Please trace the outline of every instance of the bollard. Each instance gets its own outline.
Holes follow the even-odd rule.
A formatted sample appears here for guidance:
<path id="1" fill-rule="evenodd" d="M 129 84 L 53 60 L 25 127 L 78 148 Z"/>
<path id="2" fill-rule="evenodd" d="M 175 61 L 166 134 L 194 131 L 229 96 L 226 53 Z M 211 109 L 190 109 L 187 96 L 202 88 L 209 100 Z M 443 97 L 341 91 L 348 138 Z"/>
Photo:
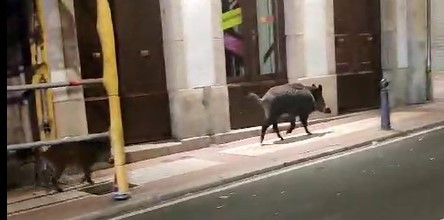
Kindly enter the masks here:
<path id="1" fill-rule="evenodd" d="M 384 130 L 389 130 L 391 129 L 390 118 L 390 109 L 389 98 L 388 89 L 389 83 L 386 79 L 382 79 L 380 82 L 381 91 L 380 92 L 381 104 L 380 108 L 381 120 L 381 129 Z"/>

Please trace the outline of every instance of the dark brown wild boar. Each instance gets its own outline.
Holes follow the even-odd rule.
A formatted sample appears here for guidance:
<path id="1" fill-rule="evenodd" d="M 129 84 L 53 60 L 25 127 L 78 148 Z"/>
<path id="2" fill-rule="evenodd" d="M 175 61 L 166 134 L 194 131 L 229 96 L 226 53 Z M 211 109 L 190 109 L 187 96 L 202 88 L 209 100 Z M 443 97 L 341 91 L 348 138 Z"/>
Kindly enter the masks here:
<path id="1" fill-rule="evenodd" d="M 58 181 L 66 168 L 69 166 L 76 166 L 82 169 L 84 176 L 82 182 L 86 181 L 91 184 L 94 184 L 91 178 L 91 169 L 94 164 L 98 162 L 105 162 L 112 163 L 113 161 L 111 153 L 111 149 L 109 140 L 93 140 L 91 141 L 68 143 L 50 147 L 47 151 L 42 152 L 41 157 L 48 165 L 50 169 L 50 180 L 54 188 L 59 192 L 64 191 L 59 186 Z"/>
<path id="2" fill-rule="evenodd" d="M 317 86 L 314 85 L 308 86 L 298 83 L 286 84 L 273 87 L 269 89 L 265 95 L 261 98 L 257 95 L 249 92 L 248 97 L 254 98 L 263 107 L 265 114 L 265 119 L 262 128 L 260 142 L 261 144 L 263 142 L 266 131 L 269 126 L 272 125 L 275 132 L 282 141 L 283 139 L 278 130 L 278 118 L 285 114 L 289 115 L 291 125 L 287 132 L 287 133 L 291 133 L 295 127 L 295 119 L 299 116 L 301 122 L 307 134 L 311 135 L 311 132 L 307 129 L 309 115 L 316 110 L 323 113 L 331 113 L 331 110 L 326 105 L 323 97 L 321 85 Z"/>

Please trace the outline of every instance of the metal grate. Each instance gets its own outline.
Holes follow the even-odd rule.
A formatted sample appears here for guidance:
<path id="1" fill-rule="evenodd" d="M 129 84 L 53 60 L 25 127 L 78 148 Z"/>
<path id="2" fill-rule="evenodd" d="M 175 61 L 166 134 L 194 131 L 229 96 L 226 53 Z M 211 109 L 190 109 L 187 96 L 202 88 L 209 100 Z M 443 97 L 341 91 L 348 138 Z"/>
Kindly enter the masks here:
<path id="1" fill-rule="evenodd" d="M 78 190 L 84 192 L 91 194 L 98 195 L 103 195 L 108 194 L 113 192 L 113 182 L 105 182 L 107 183 L 96 184 L 92 186 L 86 187 L 82 189 Z M 130 189 L 133 188 L 137 187 L 139 185 L 131 184 L 130 182 L 129 187 Z"/>

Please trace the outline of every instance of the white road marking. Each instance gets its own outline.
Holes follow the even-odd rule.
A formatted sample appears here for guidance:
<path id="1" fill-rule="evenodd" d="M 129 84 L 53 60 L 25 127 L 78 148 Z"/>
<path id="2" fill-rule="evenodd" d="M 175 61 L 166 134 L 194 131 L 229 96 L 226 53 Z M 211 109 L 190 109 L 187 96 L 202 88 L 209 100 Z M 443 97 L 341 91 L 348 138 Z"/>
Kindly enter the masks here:
<path id="1" fill-rule="evenodd" d="M 358 153 L 371 150 L 380 147 L 394 143 L 400 141 L 425 134 L 442 129 L 444 129 L 444 126 L 439 126 L 437 127 L 421 131 L 405 136 L 386 141 L 381 143 L 340 153 L 331 156 L 310 161 L 292 166 L 268 173 L 246 179 L 219 187 L 208 190 L 198 193 L 176 199 L 171 200 L 158 205 L 153 206 L 145 209 L 129 213 L 116 217 L 112 218 L 112 220 L 118 220 L 127 218 L 162 208 L 207 195 L 220 192 L 226 190 L 230 189 L 247 184 L 259 181 L 264 179 L 283 174 L 307 167 L 333 160 L 352 155 Z"/>
<path id="2" fill-rule="evenodd" d="M 339 125 L 324 129 L 314 131 L 312 136 L 307 139 L 288 143 L 272 144 L 274 142 L 280 140 L 277 138 L 266 141 L 265 145 L 261 146 L 260 143 L 255 143 L 227 149 L 220 151 L 220 153 L 241 155 L 246 156 L 259 156 L 264 154 L 273 153 L 282 150 L 300 146 L 300 145 L 304 145 L 321 140 L 340 136 L 364 130 L 369 128 L 374 127 L 379 124 L 380 117 L 373 117 L 375 118 L 366 119 L 354 122 Z M 395 113 L 397 118 L 405 118 L 411 116 L 412 113 L 406 112 L 398 112 L 400 113 Z M 285 139 L 289 139 L 301 137 L 306 136 L 305 132 L 300 134 L 287 136 Z M 321 136 L 314 136 L 317 134 L 324 134 Z M 271 133 L 267 135 L 274 135 Z"/>

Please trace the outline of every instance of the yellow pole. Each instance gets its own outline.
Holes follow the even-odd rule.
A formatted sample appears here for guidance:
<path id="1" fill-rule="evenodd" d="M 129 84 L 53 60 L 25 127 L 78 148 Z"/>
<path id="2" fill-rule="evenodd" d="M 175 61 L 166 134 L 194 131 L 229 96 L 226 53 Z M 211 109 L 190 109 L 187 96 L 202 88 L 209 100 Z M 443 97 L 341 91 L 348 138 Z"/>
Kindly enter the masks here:
<path id="1" fill-rule="evenodd" d="M 123 129 L 121 117 L 120 100 L 118 89 L 118 83 L 117 68 L 115 50 L 114 34 L 111 14 L 108 0 L 97 0 L 97 28 L 101 44 L 103 61 L 103 82 L 109 98 L 110 122 L 111 123 L 110 130 L 110 135 L 111 143 L 114 154 L 114 163 L 118 188 L 117 199 L 127 199 L 129 190 L 125 165 L 125 155 L 124 148 Z"/>
<path id="2" fill-rule="evenodd" d="M 56 138 L 55 118 L 54 114 L 52 94 L 50 90 L 46 89 L 43 94 L 46 94 L 46 99 L 47 113 L 50 130 L 49 132 L 46 132 L 43 127 L 44 126 L 39 126 L 40 139 L 43 140 L 51 140 Z M 32 84 L 40 84 L 42 79 L 46 82 L 48 82 L 48 78 L 45 75 L 49 72 L 46 63 L 37 68 L 32 78 Z M 42 99 L 40 90 L 35 90 L 36 110 L 37 118 L 39 125 L 44 125 L 44 116 Z"/>
<path id="3" fill-rule="evenodd" d="M 42 0 L 35 0 L 36 15 L 37 23 L 39 24 L 41 32 L 42 42 L 39 43 L 34 40 L 31 43 L 32 66 L 37 69 L 36 70 L 33 76 L 32 83 L 35 84 L 40 83 L 41 78 L 42 79 L 47 82 L 50 82 L 50 69 L 48 65 L 47 43 L 45 33 L 46 29 L 42 2 Z M 45 90 L 44 94 L 46 95 L 47 114 L 50 128 L 50 132 L 45 132 L 42 127 L 43 126 L 39 126 L 41 140 L 48 140 L 56 138 L 56 133 L 54 111 L 52 92 L 51 90 Z M 42 111 L 43 107 L 41 101 L 40 90 L 35 90 L 36 107 L 37 118 L 40 125 L 44 124 L 43 123 L 43 113 Z"/>

